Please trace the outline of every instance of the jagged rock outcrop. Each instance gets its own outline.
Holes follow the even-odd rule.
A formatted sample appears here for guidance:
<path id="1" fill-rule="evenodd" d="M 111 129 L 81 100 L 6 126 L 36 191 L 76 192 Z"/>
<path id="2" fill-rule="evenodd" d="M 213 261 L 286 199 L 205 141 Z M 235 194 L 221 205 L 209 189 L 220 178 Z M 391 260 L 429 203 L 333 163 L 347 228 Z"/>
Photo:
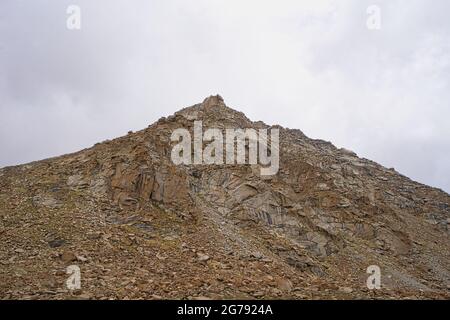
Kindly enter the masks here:
<path id="1" fill-rule="evenodd" d="M 360 158 L 352 151 L 335 148 L 331 143 L 306 137 L 302 132 L 250 121 L 244 114 L 227 107 L 220 96 L 212 96 L 198 104 L 161 119 L 144 130 L 71 154 L 19 166 L 0 169 L 0 298 L 189 298 L 201 296 L 216 298 L 377 298 L 391 297 L 449 298 L 450 278 L 450 196 L 443 191 L 425 186 L 369 160 Z M 178 128 L 185 128 L 192 132 L 194 120 L 202 121 L 204 127 L 223 129 L 232 128 L 279 129 L 280 166 L 277 175 L 261 176 L 259 164 L 175 165 L 171 160 L 171 133 Z M 82 290 L 70 291 L 65 287 L 66 267 L 72 264 L 81 266 Z M 382 289 L 373 291 L 366 287 L 366 268 L 377 264 L 382 272 Z"/>

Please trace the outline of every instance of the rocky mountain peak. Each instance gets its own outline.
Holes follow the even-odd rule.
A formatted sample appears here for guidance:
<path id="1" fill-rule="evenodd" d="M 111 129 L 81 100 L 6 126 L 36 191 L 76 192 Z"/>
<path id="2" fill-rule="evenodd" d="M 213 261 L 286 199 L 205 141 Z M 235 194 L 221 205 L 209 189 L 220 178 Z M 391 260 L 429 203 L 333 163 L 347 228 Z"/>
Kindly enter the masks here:
<path id="1" fill-rule="evenodd" d="M 210 108 L 216 106 L 225 106 L 224 100 L 221 96 L 217 94 L 218 95 L 212 95 L 204 99 L 203 103 L 201 104 L 206 108 Z"/>
<path id="2" fill-rule="evenodd" d="M 328 142 L 308 138 L 299 131 L 273 126 L 280 130 L 279 149 L 279 172 L 267 178 L 260 174 L 260 164 L 175 164 L 171 158 L 173 131 L 182 128 L 192 133 L 195 120 L 202 120 L 203 126 L 215 128 L 268 128 L 263 122 L 253 122 L 242 113 L 226 106 L 222 98 L 216 95 L 150 125 L 147 129 L 105 142 L 75 153 L 18 166 L 0 169 L 0 279 L 0 298 L 69 298 L 75 295 L 85 298 L 292 298 L 449 298 L 450 278 L 450 196 L 443 191 L 423 185 L 345 149 L 338 149 Z M 66 268 L 73 265 L 81 267 L 83 288 L 75 293 L 66 287 Z M 381 270 L 381 289 L 373 290 L 367 284 L 367 270 Z"/>
<path id="3" fill-rule="evenodd" d="M 219 95 L 213 95 L 204 99 L 202 103 L 185 108 L 175 113 L 174 116 L 180 116 L 189 121 L 200 120 L 204 121 L 206 125 L 217 128 L 233 127 L 240 128 L 246 128 L 254 125 L 252 121 L 245 116 L 245 114 L 226 105 L 223 98 Z"/>

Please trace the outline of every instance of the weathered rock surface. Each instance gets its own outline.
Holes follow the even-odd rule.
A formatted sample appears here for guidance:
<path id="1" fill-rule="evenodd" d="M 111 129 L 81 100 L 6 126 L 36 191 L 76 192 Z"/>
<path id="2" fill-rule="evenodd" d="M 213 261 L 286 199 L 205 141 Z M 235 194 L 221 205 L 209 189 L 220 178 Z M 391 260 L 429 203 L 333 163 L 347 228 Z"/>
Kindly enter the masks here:
<path id="1" fill-rule="evenodd" d="M 367 159 L 360 158 L 352 151 L 336 148 L 330 143 L 308 138 L 299 130 L 280 129 L 280 171 L 270 179 L 259 175 L 258 165 L 174 165 L 170 159 L 172 131 L 178 128 L 192 129 L 194 120 L 202 120 L 205 128 L 271 128 L 262 122 L 252 122 L 241 113 L 227 107 L 220 96 L 212 96 L 202 103 L 182 110 L 167 118 L 163 118 L 148 128 L 76 153 L 0 170 L 0 298 L 48 299 L 169 298 L 386 298 L 450 298 L 450 196 L 443 191 L 422 185 Z M 66 267 L 70 264 L 79 265 L 81 272 L 81 291 L 73 292 L 66 288 Z M 382 273 L 382 289 L 371 291 L 366 288 L 366 268 L 378 264 Z"/>

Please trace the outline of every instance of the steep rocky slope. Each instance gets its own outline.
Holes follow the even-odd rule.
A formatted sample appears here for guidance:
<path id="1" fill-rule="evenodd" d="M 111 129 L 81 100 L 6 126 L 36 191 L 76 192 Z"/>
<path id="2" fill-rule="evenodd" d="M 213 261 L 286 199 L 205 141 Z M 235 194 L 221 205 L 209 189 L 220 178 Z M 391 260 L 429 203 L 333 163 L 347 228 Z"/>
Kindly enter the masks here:
<path id="1" fill-rule="evenodd" d="M 85 298 L 99 299 L 116 298 L 284 298 L 307 299 L 336 298 L 450 298 L 450 196 L 442 191 L 414 182 L 396 172 L 324 141 L 310 139 L 300 131 L 250 121 L 244 114 L 227 107 L 219 96 L 213 96 L 198 104 L 161 119 L 146 129 L 111 141 L 106 141 L 76 153 L 19 166 L 0 169 L 0 298 L 49 299 Z M 274 176 L 260 176 L 259 165 L 174 165 L 170 157 L 172 145 L 170 134 L 177 128 L 192 128 L 194 119 L 203 121 L 204 128 L 278 128 L 280 132 L 280 171 Z M 73 291 L 66 289 L 66 268 L 70 265 L 79 265 L 81 272 L 81 289 Z M 368 290 L 366 268 L 377 264 L 382 272 L 380 290 Z"/>

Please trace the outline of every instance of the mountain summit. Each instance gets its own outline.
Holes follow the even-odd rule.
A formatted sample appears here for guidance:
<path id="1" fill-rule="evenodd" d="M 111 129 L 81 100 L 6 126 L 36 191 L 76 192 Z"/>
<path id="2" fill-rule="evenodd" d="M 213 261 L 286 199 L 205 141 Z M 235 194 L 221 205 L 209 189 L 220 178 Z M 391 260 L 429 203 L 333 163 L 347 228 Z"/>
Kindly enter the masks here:
<path id="1" fill-rule="evenodd" d="M 251 121 L 242 113 L 228 107 L 219 95 L 206 98 L 202 103 L 183 109 L 166 118 L 162 118 L 147 128 L 75 153 L 0 170 L 0 298 L 44 299 L 205 298 L 287 298 L 301 299 L 334 298 L 450 298 L 450 196 L 443 191 L 423 185 L 345 149 L 338 149 L 328 142 L 308 138 L 300 131 Z M 273 175 L 261 175 L 259 163 L 175 164 L 171 158 L 174 145 L 173 132 L 183 128 L 194 135 L 196 121 L 206 128 L 215 128 L 222 132 L 231 129 L 252 129 L 256 132 L 279 130 L 279 170 Z M 78 270 L 80 282 L 76 289 L 67 285 L 70 270 Z M 251 139 L 245 142 L 245 150 L 251 150 Z M 268 137 L 267 144 L 273 147 L 275 141 Z"/>

